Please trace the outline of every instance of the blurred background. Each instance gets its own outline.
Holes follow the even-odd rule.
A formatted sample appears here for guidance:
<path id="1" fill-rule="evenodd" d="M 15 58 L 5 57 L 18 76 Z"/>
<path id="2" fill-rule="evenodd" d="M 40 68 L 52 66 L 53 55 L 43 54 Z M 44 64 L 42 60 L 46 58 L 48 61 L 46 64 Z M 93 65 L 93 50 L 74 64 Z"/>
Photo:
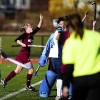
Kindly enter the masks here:
<path id="1" fill-rule="evenodd" d="M 89 29 L 92 29 L 92 25 L 94 12 L 94 5 L 92 5 L 92 2 L 95 1 L 97 4 L 97 14 L 96 18 L 97 22 L 95 28 L 96 31 L 99 31 L 100 25 L 100 0 L 4 0 L 0 0 L 0 36 L 2 39 L 1 48 L 10 56 L 15 57 L 18 53 L 20 49 L 20 47 L 18 48 L 12 48 L 11 46 L 12 44 L 16 44 L 14 41 L 18 36 L 19 35 L 23 33 L 19 32 L 20 27 L 25 23 L 30 23 L 34 26 L 32 27 L 36 27 L 39 21 L 39 14 L 41 13 L 44 17 L 44 19 L 42 27 L 40 31 L 35 35 L 34 40 L 34 44 L 45 45 L 46 42 L 50 34 L 54 32 L 54 28 L 52 24 L 52 20 L 61 16 L 64 16 L 76 12 L 80 14 L 83 19 L 84 16 L 86 11 L 88 11 L 89 12 L 86 20 L 84 24 L 85 27 Z M 43 49 L 44 48 L 32 48 L 31 57 L 38 57 L 40 56 Z"/>

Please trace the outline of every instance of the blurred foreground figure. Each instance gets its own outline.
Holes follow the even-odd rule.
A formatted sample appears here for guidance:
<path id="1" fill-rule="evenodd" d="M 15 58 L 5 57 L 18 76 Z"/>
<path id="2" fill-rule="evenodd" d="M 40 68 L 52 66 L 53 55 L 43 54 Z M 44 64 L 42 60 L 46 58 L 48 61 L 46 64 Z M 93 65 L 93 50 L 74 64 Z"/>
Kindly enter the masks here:
<path id="1" fill-rule="evenodd" d="M 100 100 L 100 34 L 98 32 L 90 30 L 84 29 L 83 22 L 82 24 L 81 17 L 77 14 L 73 14 L 71 15 L 70 15 L 68 27 L 70 33 L 70 37 L 66 40 L 63 49 L 62 60 L 63 64 L 67 65 L 66 72 L 66 76 L 63 81 L 64 82 L 64 86 L 66 86 L 67 83 L 70 79 L 72 75 L 73 77 L 73 100 L 86 100 L 88 97 L 88 100 Z"/>

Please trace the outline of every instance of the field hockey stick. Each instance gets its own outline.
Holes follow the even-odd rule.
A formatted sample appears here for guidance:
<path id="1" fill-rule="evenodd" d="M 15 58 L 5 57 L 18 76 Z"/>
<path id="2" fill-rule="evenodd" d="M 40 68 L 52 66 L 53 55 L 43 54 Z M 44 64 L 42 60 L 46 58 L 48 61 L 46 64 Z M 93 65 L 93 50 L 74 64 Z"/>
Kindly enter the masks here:
<path id="1" fill-rule="evenodd" d="M 34 73 L 34 77 L 37 77 L 37 74 L 39 70 L 40 66 L 39 65 Z"/>
<path id="2" fill-rule="evenodd" d="M 24 68 L 29 69 L 28 66 L 25 65 L 13 59 L 8 57 L 2 50 L 0 50 L 2 57 L 15 64 L 18 65 L 22 66 Z"/>
<path id="3" fill-rule="evenodd" d="M 29 47 L 44 47 L 46 46 L 38 45 L 26 45 Z M 12 45 L 12 47 L 21 47 L 21 45 Z"/>
<path id="4" fill-rule="evenodd" d="M 94 21 L 96 21 L 96 2 L 92 2 L 92 5 L 94 5 Z"/>

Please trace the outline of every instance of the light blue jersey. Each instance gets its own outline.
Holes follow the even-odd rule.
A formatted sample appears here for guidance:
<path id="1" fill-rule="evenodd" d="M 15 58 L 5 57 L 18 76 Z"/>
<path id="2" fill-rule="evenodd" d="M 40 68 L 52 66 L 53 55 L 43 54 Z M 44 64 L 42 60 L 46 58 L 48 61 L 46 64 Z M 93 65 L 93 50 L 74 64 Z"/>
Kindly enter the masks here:
<path id="1" fill-rule="evenodd" d="M 40 57 L 38 64 L 38 65 L 43 67 L 44 66 L 47 64 L 48 60 L 48 55 L 53 42 L 54 33 L 53 35 L 52 33 L 48 40 L 44 49 L 41 56 Z"/>
<path id="2" fill-rule="evenodd" d="M 62 56 L 62 46 L 60 42 L 58 42 L 60 41 L 55 39 L 55 38 L 57 35 L 58 33 L 59 35 L 58 31 L 55 31 L 52 41 L 52 43 L 49 54 L 49 58 L 61 58 Z"/>
<path id="3" fill-rule="evenodd" d="M 50 59 L 51 57 L 54 58 L 61 58 L 62 56 L 62 46 L 60 42 L 59 41 L 55 41 L 54 37 L 55 35 L 55 33 L 51 34 L 51 35 L 48 40 L 44 49 L 42 53 L 42 55 L 44 55 L 48 56 L 48 54 Z M 55 50 L 56 50 L 56 51 L 55 52 Z M 55 54 L 57 55 L 54 55 Z"/>
<path id="4" fill-rule="evenodd" d="M 44 49 L 42 53 L 42 55 L 44 55 L 48 56 L 48 55 L 50 51 L 51 46 L 52 48 L 54 34 L 51 34 L 51 35 L 48 40 Z"/>

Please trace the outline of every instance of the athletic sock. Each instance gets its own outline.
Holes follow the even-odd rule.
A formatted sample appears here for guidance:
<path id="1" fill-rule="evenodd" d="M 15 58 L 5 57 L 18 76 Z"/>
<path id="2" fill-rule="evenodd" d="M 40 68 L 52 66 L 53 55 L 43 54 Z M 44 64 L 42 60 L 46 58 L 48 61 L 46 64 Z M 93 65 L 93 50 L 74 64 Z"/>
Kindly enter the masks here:
<path id="1" fill-rule="evenodd" d="M 61 79 L 57 79 L 56 85 L 57 89 L 57 96 L 61 96 L 62 90 L 62 80 Z"/>
<path id="2" fill-rule="evenodd" d="M 15 75 L 16 77 L 16 75 L 15 71 L 12 71 L 5 79 L 6 83 L 7 82 L 13 78 Z"/>
<path id="3" fill-rule="evenodd" d="M 30 86 L 30 82 L 32 77 L 32 74 L 27 74 L 27 80 L 26 85 L 29 86 Z"/>

